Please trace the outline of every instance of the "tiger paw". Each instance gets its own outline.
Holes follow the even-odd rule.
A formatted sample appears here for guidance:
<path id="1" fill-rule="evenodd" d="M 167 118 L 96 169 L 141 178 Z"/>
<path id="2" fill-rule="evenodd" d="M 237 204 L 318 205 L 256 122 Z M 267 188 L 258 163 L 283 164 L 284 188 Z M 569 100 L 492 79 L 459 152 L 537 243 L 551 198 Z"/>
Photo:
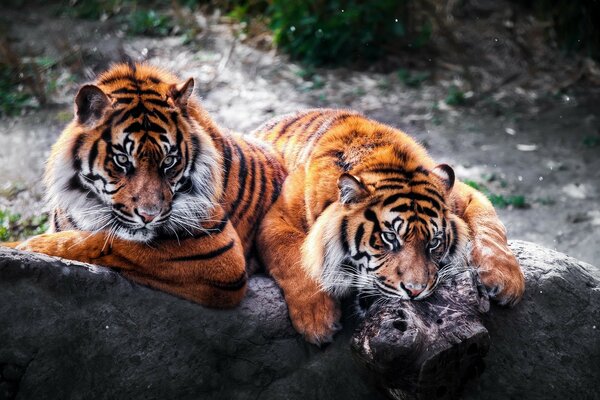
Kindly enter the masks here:
<path id="1" fill-rule="evenodd" d="M 101 251 L 102 241 L 94 240 L 90 233 L 75 231 L 63 231 L 56 233 L 47 233 L 31 237 L 25 241 L 16 246 L 17 250 L 29 251 L 64 258 L 71 259 L 83 262 L 93 263 L 93 259 L 92 255 L 99 254 Z"/>
<path id="2" fill-rule="evenodd" d="M 473 263 L 477 266 L 481 280 L 487 289 L 490 297 L 502 305 L 515 306 L 521 299 L 525 289 L 525 279 L 517 260 L 508 247 L 496 245 L 494 246 L 474 246 L 471 254 Z"/>
<path id="3" fill-rule="evenodd" d="M 15 247 L 18 250 L 40 253 L 51 255 L 55 252 L 51 251 L 55 246 L 53 241 L 49 239 L 52 234 L 42 234 L 40 235 L 34 236 L 22 242 Z"/>
<path id="4" fill-rule="evenodd" d="M 290 301 L 288 298 L 288 307 L 291 320 L 294 327 L 298 332 L 304 336 L 305 340 L 319 346 L 333 341 L 334 334 L 341 329 L 341 325 L 339 321 L 341 314 L 339 304 L 331 296 L 324 292 L 319 291 L 310 296 L 306 296 L 300 301 L 297 299 Z"/>

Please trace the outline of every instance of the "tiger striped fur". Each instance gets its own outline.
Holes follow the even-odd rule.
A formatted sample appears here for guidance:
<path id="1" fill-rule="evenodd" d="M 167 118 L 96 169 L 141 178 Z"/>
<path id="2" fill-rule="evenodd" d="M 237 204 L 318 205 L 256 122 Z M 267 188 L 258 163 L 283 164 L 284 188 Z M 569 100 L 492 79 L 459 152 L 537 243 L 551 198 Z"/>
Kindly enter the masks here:
<path id="1" fill-rule="evenodd" d="M 170 73 L 145 64 L 120 64 L 101 74 L 95 83 L 82 86 L 75 99 L 75 118 L 65 129 L 52 149 L 45 175 L 48 201 L 52 209 L 52 232 L 31 238 L 21 244 L 11 243 L 12 247 L 115 268 L 134 281 L 213 307 L 230 307 L 238 304 L 245 292 L 247 276 L 246 261 L 250 254 L 258 223 L 279 194 L 284 175 L 281 165 L 265 145 L 254 139 L 223 131 L 211 119 L 192 94 L 194 83 L 192 78 L 183 83 Z"/>
<path id="2" fill-rule="evenodd" d="M 355 112 L 336 110 L 310 110 L 272 120 L 256 130 L 253 134 L 270 143 L 281 156 L 288 172 L 281 195 L 264 218 L 256 241 L 264 264 L 283 289 L 294 326 L 312 343 L 328 342 L 339 327 L 339 310 L 336 299 L 355 288 L 363 297 L 376 296 L 421 300 L 431 294 L 438 282 L 466 265 L 468 259 L 478 267 L 483 282 L 498 301 L 505 304 L 515 304 L 524 291 L 524 278 L 516 259 L 507 246 L 505 231 L 492 206 L 485 196 L 455 179 L 452 167 L 435 164 L 423 147 L 401 131 L 369 119 Z"/>

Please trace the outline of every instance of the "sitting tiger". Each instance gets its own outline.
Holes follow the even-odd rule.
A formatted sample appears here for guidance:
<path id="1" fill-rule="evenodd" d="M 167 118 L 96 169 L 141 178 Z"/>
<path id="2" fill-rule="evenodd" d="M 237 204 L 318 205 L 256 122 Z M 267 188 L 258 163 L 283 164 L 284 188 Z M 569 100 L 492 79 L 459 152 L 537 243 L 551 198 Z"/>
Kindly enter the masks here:
<path id="1" fill-rule="evenodd" d="M 215 124 L 192 95 L 194 83 L 193 78 L 181 83 L 174 75 L 149 65 L 128 63 L 117 65 L 100 75 L 95 83 L 82 86 L 75 97 L 75 118 L 65 129 L 52 149 L 45 173 L 48 200 L 52 209 L 51 232 L 31 238 L 21 243 L 8 243 L 10 247 L 116 268 L 132 280 L 208 306 L 229 307 L 237 305 L 244 295 L 247 281 L 246 260 L 250 253 L 258 222 L 278 195 L 285 175 L 281 165 L 258 140 L 248 141 L 241 136 L 224 132 Z"/>
<path id="2" fill-rule="evenodd" d="M 452 168 L 444 164 L 437 166 L 423 148 L 403 132 L 353 112 L 321 109 L 302 112 L 270 121 L 256 130 L 253 134 L 270 143 L 281 156 L 289 174 L 284 182 L 281 195 L 264 218 L 257 237 L 257 246 L 264 265 L 283 289 L 293 326 L 309 341 L 317 344 L 329 341 L 339 327 L 340 312 L 336 299 L 355 288 L 359 293 L 405 299 L 422 299 L 430 295 L 440 280 L 448 276 L 448 269 L 465 266 L 467 255 L 478 270 L 491 296 L 502 304 L 516 304 L 524 292 L 524 277 L 515 257 L 508 248 L 505 231 L 491 204 L 483 194 L 456 180 Z"/>

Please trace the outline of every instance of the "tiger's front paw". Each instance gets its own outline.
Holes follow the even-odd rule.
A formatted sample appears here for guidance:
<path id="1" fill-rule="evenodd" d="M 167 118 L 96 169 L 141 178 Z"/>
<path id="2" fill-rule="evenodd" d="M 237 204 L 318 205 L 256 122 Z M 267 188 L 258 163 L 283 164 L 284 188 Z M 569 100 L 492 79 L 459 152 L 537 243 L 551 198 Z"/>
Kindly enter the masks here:
<path id="1" fill-rule="evenodd" d="M 488 246 L 476 245 L 472 251 L 472 260 L 478 268 L 479 274 L 483 283 L 487 289 L 490 297 L 502 305 L 515 306 L 521 299 L 525 289 L 525 281 L 523 273 L 516 258 L 507 246 L 501 245 Z"/>
<path id="2" fill-rule="evenodd" d="M 305 340 L 319 346 L 333 341 L 334 334 L 342 328 L 339 322 L 341 315 L 339 304 L 331 296 L 326 293 L 318 290 L 311 295 L 306 295 L 301 299 L 288 300 L 288 307 L 291 320 L 295 329 L 304 336 Z"/>
<path id="3" fill-rule="evenodd" d="M 49 255 L 54 255 L 56 246 L 55 242 L 51 238 L 52 234 L 43 234 L 34 236 L 18 244 L 15 248 L 18 250 L 41 253 Z"/>
<path id="4" fill-rule="evenodd" d="M 92 236 L 88 233 L 77 231 L 65 231 L 56 233 L 47 233 L 35 236 L 30 238 L 16 246 L 17 250 L 29 251 L 83 262 L 92 263 L 96 254 L 100 254 L 101 250 L 102 242 L 97 240 L 88 240 Z"/>

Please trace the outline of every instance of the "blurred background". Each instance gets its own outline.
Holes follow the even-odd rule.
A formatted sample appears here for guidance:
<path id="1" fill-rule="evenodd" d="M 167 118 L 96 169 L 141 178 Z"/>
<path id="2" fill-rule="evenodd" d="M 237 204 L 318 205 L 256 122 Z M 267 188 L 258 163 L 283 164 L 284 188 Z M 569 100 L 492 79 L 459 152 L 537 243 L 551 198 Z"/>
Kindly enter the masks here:
<path id="1" fill-rule="evenodd" d="M 370 1 L 348 0 L 183 0 L 159 1 L 99 0 L 43 1 L 3 0 L 0 6 L 0 241 L 17 239 L 45 231 L 47 222 L 41 178 L 50 147 L 72 116 L 72 101 L 78 87 L 115 62 L 127 59 L 144 60 L 196 79 L 196 91 L 204 106 L 222 127 L 245 133 L 273 116 L 310 107 L 337 107 L 354 109 L 408 132 L 427 147 L 437 160 L 453 165 L 459 178 L 484 192 L 496 206 L 509 231 L 509 238 L 530 240 L 598 265 L 600 248 L 600 0 L 386 0 Z"/>

